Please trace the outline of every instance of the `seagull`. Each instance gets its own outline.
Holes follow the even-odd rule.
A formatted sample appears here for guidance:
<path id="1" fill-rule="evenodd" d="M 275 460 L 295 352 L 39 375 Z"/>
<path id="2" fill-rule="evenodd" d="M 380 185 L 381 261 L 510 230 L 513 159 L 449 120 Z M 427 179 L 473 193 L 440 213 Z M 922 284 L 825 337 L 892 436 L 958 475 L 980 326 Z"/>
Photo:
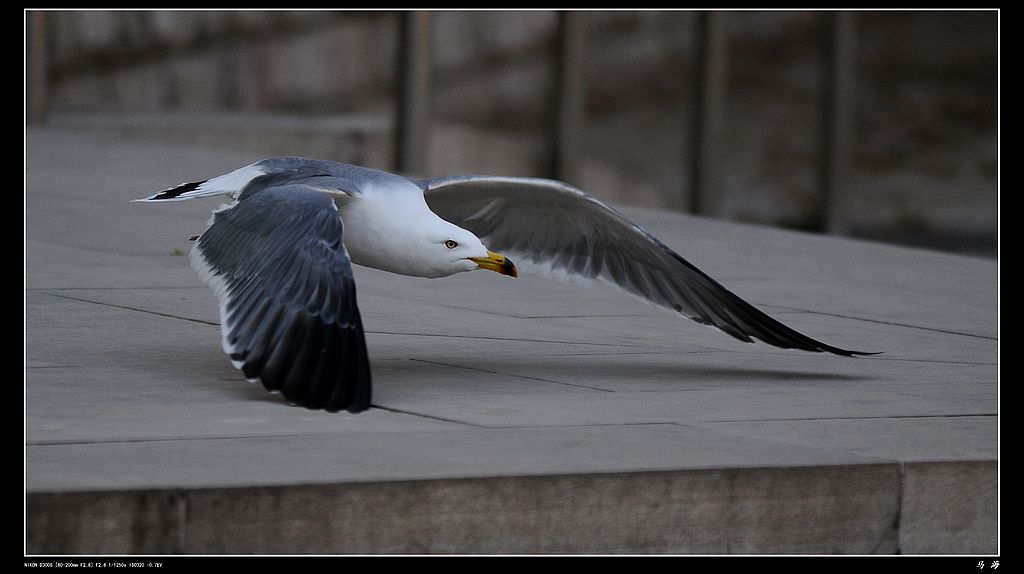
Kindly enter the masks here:
<path id="1" fill-rule="evenodd" d="M 190 251 L 190 265 L 218 297 L 223 351 L 247 379 L 283 396 L 289 403 L 311 409 L 357 413 L 370 408 L 371 376 L 352 267 L 353 263 L 407 276 L 438 278 L 481 268 L 517 278 L 517 266 L 498 250 L 564 276 L 601 281 L 745 342 L 759 341 L 778 347 L 848 356 L 875 354 L 833 347 L 795 331 L 744 301 L 610 206 L 582 190 L 553 179 L 466 175 L 417 180 L 370 168 L 299 157 L 271 157 L 214 178 L 181 184 L 135 202 L 168 202 L 223 195 L 234 200 L 217 209 Z"/>

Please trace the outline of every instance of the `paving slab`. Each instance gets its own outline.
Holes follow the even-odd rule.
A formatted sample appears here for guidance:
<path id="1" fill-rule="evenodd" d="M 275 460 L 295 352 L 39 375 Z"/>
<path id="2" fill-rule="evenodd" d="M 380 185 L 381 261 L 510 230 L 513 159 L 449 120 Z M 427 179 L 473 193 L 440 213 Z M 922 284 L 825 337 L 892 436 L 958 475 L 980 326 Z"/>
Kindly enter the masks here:
<path id="1" fill-rule="evenodd" d="M 392 426 L 396 432 L 377 431 L 380 422 L 363 430 L 329 431 L 309 424 L 305 434 L 271 436 L 199 437 L 181 436 L 147 440 L 114 440 L 33 445 L 27 456 L 37 488 L 42 491 L 74 491 L 86 482 L 93 491 L 139 488 L 218 488 L 238 486 L 240 474 L 256 478 L 261 485 L 321 484 L 533 475 L 550 475 L 717 468 L 759 468 L 883 462 L 880 458 L 852 454 L 839 450 L 828 451 L 718 432 L 712 429 L 665 424 L 589 425 L 532 428 L 524 427 L 490 429 L 465 427 Z M 274 457 L 270 465 L 266 457 L 269 452 Z"/>
<path id="2" fill-rule="evenodd" d="M 26 135 L 25 250 L 25 465 L 27 553 L 998 553 L 998 452 L 999 420 L 998 266 L 996 261 L 637 209 L 622 210 L 723 284 L 793 327 L 833 345 L 885 354 L 852 359 L 745 344 L 601 285 L 577 285 L 525 273 L 518 281 L 488 273 L 469 273 L 442 280 L 413 279 L 358 267 L 356 275 L 374 376 L 374 408 L 360 415 L 323 413 L 290 406 L 246 381 L 221 352 L 216 299 L 187 266 L 188 237 L 201 231 L 218 198 L 153 206 L 129 202 L 180 182 L 211 177 L 261 158 L 253 154 L 206 147 L 176 133 L 175 143 L 86 129 L 30 128 Z"/>
<path id="3" fill-rule="evenodd" d="M 837 451 L 844 451 L 863 456 L 898 460 L 908 463 L 942 461 L 991 461 L 997 457 L 996 440 L 998 429 L 996 416 L 927 416 L 895 418 L 884 417 L 841 419 L 816 419 L 773 421 L 735 421 L 702 423 L 698 426 L 748 437 Z"/>

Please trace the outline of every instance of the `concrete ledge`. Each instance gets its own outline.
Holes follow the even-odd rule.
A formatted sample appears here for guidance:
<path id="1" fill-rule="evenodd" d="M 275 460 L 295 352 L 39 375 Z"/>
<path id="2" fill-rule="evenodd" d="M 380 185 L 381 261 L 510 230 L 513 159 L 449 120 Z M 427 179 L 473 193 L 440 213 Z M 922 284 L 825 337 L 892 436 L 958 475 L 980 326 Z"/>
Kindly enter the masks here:
<path id="1" fill-rule="evenodd" d="M 380 482 L 211 489 L 33 493 L 27 497 L 27 552 L 31 554 L 366 554 L 449 553 L 467 554 L 622 553 L 737 554 L 996 554 L 997 465 L 989 461 L 955 463 L 876 464 L 820 467 L 760 468 Z"/>
<path id="2" fill-rule="evenodd" d="M 910 554 L 994 554 L 998 552 L 998 463 L 994 461 L 962 461 L 942 463 L 912 463 L 904 466 L 900 538 L 901 551 Z"/>
<path id="3" fill-rule="evenodd" d="M 30 554 L 163 554 L 182 552 L 186 501 L 186 496 L 177 490 L 132 491 L 79 493 L 53 493 L 28 495 L 26 501 L 26 552 Z"/>
<path id="4" fill-rule="evenodd" d="M 28 499 L 28 549 L 30 553 L 313 553 L 317 554 L 382 553 L 690 553 L 700 554 L 757 553 L 891 553 L 898 550 L 897 520 L 900 514 L 900 475 L 897 465 L 861 465 L 853 466 L 734 469 L 465 479 L 217 489 L 31 494 Z"/>

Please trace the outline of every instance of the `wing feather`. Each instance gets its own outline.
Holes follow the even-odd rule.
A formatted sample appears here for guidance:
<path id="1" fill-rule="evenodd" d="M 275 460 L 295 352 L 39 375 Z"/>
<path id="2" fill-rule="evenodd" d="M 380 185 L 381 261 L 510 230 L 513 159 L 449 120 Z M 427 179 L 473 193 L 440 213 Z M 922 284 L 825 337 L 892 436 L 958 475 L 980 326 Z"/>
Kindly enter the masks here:
<path id="1" fill-rule="evenodd" d="M 267 390 L 280 391 L 289 402 L 313 409 L 360 411 L 368 408 L 371 396 L 371 378 L 350 259 L 343 243 L 343 225 L 331 196 L 305 185 L 291 184 L 246 191 L 233 206 L 216 212 L 212 224 L 197 241 L 190 256 L 194 267 L 219 297 L 224 350 L 249 379 L 261 382 Z"/>
<path id="2" fill-rule="evenodd" d="M 578 277 L 604 281 L 703 324 L 710 325 L 746 343 L 756 339 L 774 346 L 849 356 L 871 354 L 830 346 L 800 333 L 765 314 L 727 289 L 640 227 L 629 221 L 613 208 L 581 190 L 558 181 L 534 178 L 457 176 L 419 182 L 429 207 L 439 216 L 476 234 L 492 249 Z"/>

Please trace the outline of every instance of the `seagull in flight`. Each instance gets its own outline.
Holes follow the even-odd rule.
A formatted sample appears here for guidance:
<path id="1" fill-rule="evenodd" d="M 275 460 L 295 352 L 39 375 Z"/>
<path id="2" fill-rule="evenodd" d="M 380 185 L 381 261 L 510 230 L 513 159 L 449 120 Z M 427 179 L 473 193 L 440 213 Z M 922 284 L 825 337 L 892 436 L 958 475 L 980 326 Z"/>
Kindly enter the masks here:
<path id="1" fill-rule="evenodd" d="M 438 278 L 481 268 L 517 278 L 517 266 L 498 250 L 530 263 L 584 279 L 603 281 L 692 320 L 718 329 L 742 341 L 847 356 L 874 354 L 836 348 L 795 331 L 741 299 L 640 227 L 594 196 L 560 181 L 536 178 L 462 175 L 417 181 L 375 169 L 299 157 L 272 157 L 207 180 L 184 183 L 135 202 L 171 202 L 225 194 L 235 201 L 216 209 L 208 227 L 197 239 L 190 253 L 190 265 L 218 296 L 223 350 L 246 378 L 282 395 L 290 403 L 316 410 L 360 412 L 371 406 L 371 376 L 352 268 L 353 263 L 408 276 Z"/>

